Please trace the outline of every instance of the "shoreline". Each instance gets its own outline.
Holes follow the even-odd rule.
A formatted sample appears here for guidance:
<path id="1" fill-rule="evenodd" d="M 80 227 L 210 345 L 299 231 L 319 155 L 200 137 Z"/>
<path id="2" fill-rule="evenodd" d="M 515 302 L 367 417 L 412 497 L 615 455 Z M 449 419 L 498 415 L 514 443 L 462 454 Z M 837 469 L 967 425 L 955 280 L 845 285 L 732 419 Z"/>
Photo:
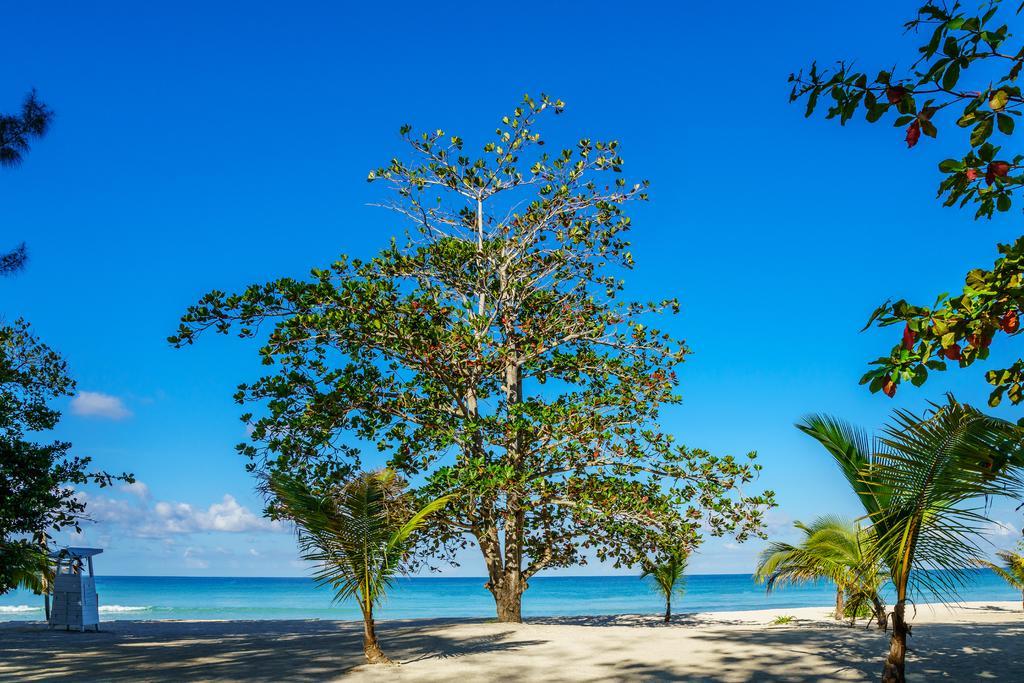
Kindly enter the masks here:
<path id="1" fill-rule="evenodd" d="M 752 609 L 686 611 L 672 612 L 672 625 L 681 624 L 688 620 L 701 619 L 713 621 L 722 618 L 754 624 L 780 616 L 790 615 L 799 618 L 817 618 L 824 609 L 829 615 L 835 607 L 831 603 L 822 605 Z M 149 619 L 140 616 L 131 618 L 103 619 L 101 611 L 101 623 L 212 623 L 309 622 L 348 624 L 363 624 L 360 619 L 336 619 L 316 617 L 266 618 L 234 619 L 230 618 L 196 619 L 155 618 Z M 934 614 L 945 611 L 955 616 L 962 611 L 992 607 L 1011 612 L 1015 610 L 1024 616 L 1024 605 L 1019 601 L 995 600 L 968 600 L 948 603 L 934 602 L 916 604 L 918 616 L 924 613 Z M 559 614 L 525 615 L 522 623 L 600 619 L 604 620 L 662 618 L 657 612 L 635 613 L 584 614 Z M 469 616 L 445 616 L 441 617 L 403 617 L 376 619 L 377 625 L 416 623 L 500 623 L 493 617 Z M 0 619 L 0 629 L 19 624 L 45 626 L 45 620 L 11 619 Z M 908 608 L 908 614 L 913 615 L 915 606 L 911 604 Z M 137 614 L 133 610 L 113 614 Z M 866 618 L 859 618 L 857 624 L 866 623 Z"/>

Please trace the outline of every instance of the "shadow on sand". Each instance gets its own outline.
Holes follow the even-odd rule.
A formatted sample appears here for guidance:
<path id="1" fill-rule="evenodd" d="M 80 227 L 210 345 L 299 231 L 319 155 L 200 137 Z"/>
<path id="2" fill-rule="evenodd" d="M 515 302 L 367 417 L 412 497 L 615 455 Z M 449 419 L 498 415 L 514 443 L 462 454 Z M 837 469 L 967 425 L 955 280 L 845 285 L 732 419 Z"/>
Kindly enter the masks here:
<path id="1" fill-rule="evenodd" d="M 399 667 L 361 667 L 361 624 L 346 622 L 310 621 L 198 622 L 109 622 L 101 633 L 51 632 L 40 624 L 0 623 L 0 681 L 84 679 L 122 681 L 242 680 L 249 681 L 328 680 L 344 676 L 346 680 L 570 681 L 587 680 L 655 681 L 775 681 L 876 680 L 887 645 L 887 635 L 875 631 L 821 624 L 771 628 L 701 623 L 689 616 L 665 628 L 656 617 L 538 618 L 521 627 L 480 620 L 389 622 L 378 628 L 386 653 L 405 664 Z M 924 624 L 914 630 L 908 667 L 912 680 L 963 681 L 967 680 L 1024 681 L 1024 626 L 1023 622 L 991 624 Z M 676 655 L 682 651 L 696 654 L 685 665 Z M 451 678 L 439 674 L 439 667 L 453 667 Z M 589 633 L 600 641 L 584 646 Z M 606 633 L 582 627 L 610 627 Z"/>

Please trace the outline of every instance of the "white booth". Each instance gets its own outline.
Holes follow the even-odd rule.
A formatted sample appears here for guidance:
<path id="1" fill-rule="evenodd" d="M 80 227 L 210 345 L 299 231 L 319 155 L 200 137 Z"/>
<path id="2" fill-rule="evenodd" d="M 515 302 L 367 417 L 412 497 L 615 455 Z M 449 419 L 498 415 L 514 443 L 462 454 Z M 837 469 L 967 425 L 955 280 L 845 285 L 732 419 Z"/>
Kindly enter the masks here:
<path id="1" fill-rule="evenodd" d="M 53 601 L 50 613 L 49 627 L 63 626 L 67 629 L 74 628 L 83 631 L 90 625 L 98 631 L 99 620 L 98 613 L 98 596 L 96 592 L 92 557 L 103 552 L 101 549 L 72 547 L 59 551 L 55 556 L 55 573 L 53 585 Z"/>

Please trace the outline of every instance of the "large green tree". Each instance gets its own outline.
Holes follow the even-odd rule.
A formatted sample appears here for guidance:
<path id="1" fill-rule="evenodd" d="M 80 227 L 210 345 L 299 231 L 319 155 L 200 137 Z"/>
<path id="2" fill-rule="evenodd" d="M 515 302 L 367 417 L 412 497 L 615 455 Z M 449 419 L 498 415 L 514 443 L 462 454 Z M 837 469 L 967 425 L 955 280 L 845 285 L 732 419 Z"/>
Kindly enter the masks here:
<path id="1" fill-rule="evenodd" d="M 521 596 L 538 570 L 584 563 L 589 551 L 616 564 L 634 566 L 660 547 L 694 548 L 704 530 L 743 537 L 760 530 L 763 510 L 772 503 L 771 494 L 748 495 L 740 489 L 756 477 L 756 464 L 682 446 L 658 427 L 661 407 L 678 403 L 676 369 L 689 350 L 656 325 L 679 307 L 674 300 L 645 303 L 622 301 L 622 275 L 634 267 L 626 236 L 631 224 L 623 206 L 646 197 L 647 183 L 624 180 L 618 142 L 581 139 L 572 147 L 548 155 L 534 123 L 541 114 L 561 111 L 562 103 L 543 97 L 526 100 L 503 120 L 478 157 L 470 154 L 461 138 L 438 130 L 415 135 L 409 125 L 400 130 L 412 153 L 409 162 L 397 158 L 368 176 L 392 191 L 384 203 L 404 220 L 406 234 L 367 262 L 344 257 L 305 280 L 282 279 L 231 294 L 213 291 L 188 310 L 172 343 L 186 345 L 207 328 L 251 338 L 269 325 L 260 354 L 276 371 L 240 388 L 236 400 L 264 406 L 251 420 L 253 443 L 240 446 L 254 470 L 281 470 L 321 482 L 343 479 L 359 464 L 358 443 L 371 443 L 389 454 L 389 467 L 422 484 L 421 494 L 430 499 L 457 489 L 461 494 L 433 530 L 429 552 L 442 558 L 471 542 L 481 550 L 501 621 L 521 620 Z"/>
<path id="2" fill-rule="evenodd" d="M 910 148 L 927 138 L 949 137 L 961 146 L 955 157 L 940 162 L 938 195 L 945 206 L 974 207 L 976 218 L 990 218 L 997 212 L 1008 212 L 1024 179 L 1024 156 L 1008 149 L 1024 100 L 1018 81 L 1024 61 L 1024 45 L 1012 35 L 1009 22 L 1017 18 L 1020 3 L 1003 4 L 996 0 L 980 6 L 927 2 L 906 25 L 908 32 L 924 37 L 915 57 L 903 60 L 913 65 L 903 71 L 863 72 L 849 60 L 821 70 L 816 64 L 792 77 L 791 101 L 803 100 L 809 117 L 822 101 L 827 107 L 826 117 L 845 124 L 861 111 L 868 122 L 891 121 Z M 1017 335 L 1024 306 L 1024 237 L 998 248 L 1000 255 L 991 269 L 973 269 L 967 274 L 962 291 L 941 295 L 931 304 L 913 304 L 903 300 L 887 301 L 873 313 L 867 325 L 903 327 L 902 335 L 889 354 L 874 361 L 862 381 L 873 391 L 893 396 L 901 382 L 924 383 L 930 371 L 944 371 L 950 362 L 962 368 L 988 357 L 990 345 L 1001 335 Z M 1018 360 L 1010 366 L 985 373 L 991 387 L 990 405 L 995 406 L 1005 397 L 1015 404 L 1024 400 L 1024 360 Z"/>

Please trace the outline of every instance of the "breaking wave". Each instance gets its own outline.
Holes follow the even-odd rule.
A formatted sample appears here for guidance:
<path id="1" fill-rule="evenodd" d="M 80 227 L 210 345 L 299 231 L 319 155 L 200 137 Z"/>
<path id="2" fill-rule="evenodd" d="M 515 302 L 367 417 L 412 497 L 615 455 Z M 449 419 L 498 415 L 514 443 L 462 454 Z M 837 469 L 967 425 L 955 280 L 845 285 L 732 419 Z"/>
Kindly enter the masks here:
<path id="1" fill-rule="evenodd" d="M 0 605 L 0 614 L 5 613 L 23 613 L 39 611 L 44 611 L 42 606 L 17 605 L 15 606 L 8 606 Z"/>
<path id="2" fill-rule="evenodd" d="M 135 606 L 113 605 L 101 605 L 99 607 L 99 612 L 119 613 L 134 612 L 138 612 L 152 610 L 153 606 Z"/>

